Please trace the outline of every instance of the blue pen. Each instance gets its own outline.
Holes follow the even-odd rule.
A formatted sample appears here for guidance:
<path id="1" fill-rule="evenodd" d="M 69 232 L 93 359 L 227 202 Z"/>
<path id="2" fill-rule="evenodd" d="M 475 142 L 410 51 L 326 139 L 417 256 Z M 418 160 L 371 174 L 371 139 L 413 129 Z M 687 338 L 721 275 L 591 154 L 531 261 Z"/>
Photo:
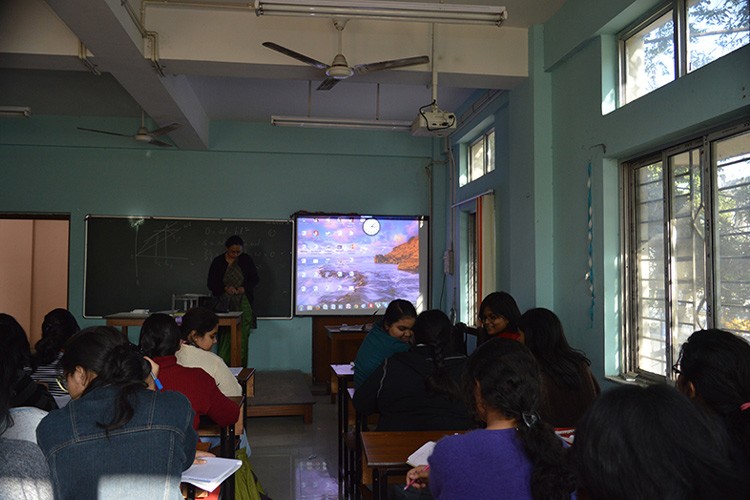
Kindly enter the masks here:
<path id="1" fill-rule="evenodd" d="M 159 391 L 163 390 L 163 386 L 159 379 L 157 378 L 153 372 L 152 370 L 150 373 L 154 381 L 154 383 L 156 387 Z"/>

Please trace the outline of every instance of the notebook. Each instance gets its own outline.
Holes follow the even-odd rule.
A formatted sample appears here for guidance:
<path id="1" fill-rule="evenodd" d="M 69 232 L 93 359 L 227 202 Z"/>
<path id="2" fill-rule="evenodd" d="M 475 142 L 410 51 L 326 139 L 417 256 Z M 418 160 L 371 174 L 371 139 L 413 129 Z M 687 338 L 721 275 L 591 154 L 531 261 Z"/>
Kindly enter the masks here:
<path id="1" fill-rule="evenodd" d="M 211 492 L 217 488 L 221 483 L 241 467 L 242 463 L 241 460 L 216 457 L 206 457 L 204 464 L 194 464 L 182 473 L 182 482 L 186 482 L 194 485 L 206 491 Z"/>
<path id="2" fill-rule="evenodd" d="M 435 441 L 428 441 L 419 448 L 408 457 L 406 462 L 413 467 L 416 467 L 422 465 L 428 465 L 428 458 L 432 453 L 436 443 Z"/>

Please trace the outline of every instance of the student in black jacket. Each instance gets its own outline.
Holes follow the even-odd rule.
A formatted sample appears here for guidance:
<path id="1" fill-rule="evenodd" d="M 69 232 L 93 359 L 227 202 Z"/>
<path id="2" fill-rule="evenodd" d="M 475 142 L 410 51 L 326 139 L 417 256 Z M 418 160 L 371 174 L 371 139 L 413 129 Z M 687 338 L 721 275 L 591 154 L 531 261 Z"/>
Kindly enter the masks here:
<path id="1" fill-rule="evenodd" d="M 467 359 L 465 355 L 459 354 L 453 328 L 447 316 L 440 310 L 430 310 L 419 314 L 413 327 L 415 344 L 409 351 L 396 354 L 384 361 L 355 392 L 354 403 L 357 410 L 365 415 L 380 413 L 377 431 L 422 430 L 459 430 L 468 429 L 472 422 L 468 415 L 460 387 Z"/>

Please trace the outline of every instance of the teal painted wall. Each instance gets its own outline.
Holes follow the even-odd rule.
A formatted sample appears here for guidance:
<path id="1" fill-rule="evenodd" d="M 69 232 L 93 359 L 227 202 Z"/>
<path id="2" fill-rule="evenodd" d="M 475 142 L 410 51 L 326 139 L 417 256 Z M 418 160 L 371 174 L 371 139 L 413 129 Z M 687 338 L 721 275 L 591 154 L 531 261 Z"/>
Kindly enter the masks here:
<path id="1" fill-rule="evenodd" d="M 498 105 L 475 118 L 476 123 L 488 118 L 508 134 L 506 139 L 497 142 L 498 170 L 457 191 L 459 201 L 490 188 L 495 190 L 497 200 L 498 288 L 512 292 L 522 310 L 535 306 L 549 307 L 560 316 L 571 344 L 586 352 L 599 379 L 619 370 L 622 299 L 620 228 L 620 162 L 720 125 L 750 117 L 750 47 L 745 47 L 615 111 L 610 107 L 615 91 L 617 59 L 616 33 L 655 5 L 655 0 L 613 0 L 609 2 L 570 0 L 547 24 L 529 30 L 529 78 L 498 101 Z M 588 163 L 592 164 L 594 306 L 591 318 L 592 297 L 585 277 L 588 270 Z M 468 127 L 455 137 L 457 141 L 472 139 L 472 129 Z M 456 227 L 454 233 L 458 239 L 462 228 Z"/>
<path id="2" fill-rule="evenodd" d="M 564 55 L 557 52 L 562 44 L 551 38 L 545 39 L 546 55 L 555 64 L 550 68 L 554 199 L 554 217 L 553 234 L 548 241 L 536 240 L 536 245 L 550 245 L 554 250 L 554 307 L 564 324 L 571 343 L 588 354 L 597 375 L 616 373 L 619 366 L 620 305 L 622 300 L 620 277 L 621 272 L 619 206 L 619 162 L 680 140 L 692 138 L 694 134 L 750 115 L 750 46 L 745 47 L 606 115 L 602 115 L 602 103 L 614 94 L 611 70 L 616 66 L 617 54 L 612 31 L 634 20 L 654 2 L 598 2 L 571 0 L 545 27 L 545 34 L 561 32 L 569 23 L 577 28 L 577 43 L 569 42 L 570 51 Z M 588 269 L 587 254 L 587 165 L 592 163 L 595 302 L 593 323 L 589 315 L 591 297 L 584 276 Z M 588 16 L 572 19 L 569 14 L 585 7 Z M 610 10 L 614 3 L 623 6 L 621 11 Z"/>
<path id="3" fill-rule="evenodd" d="M 84 260 L 84 219 L 87 214 L 286 219 L 298 210 L 393 215 L 431 214 L 430 202 L 438 206 L 433 224 L 438 256 L 444 247 L 444 166 L 435 165 L 437 181 L 431 181 L 428 172 L 433 153 L 433 140 L 390 132 L 337 131 L 278 129 L 265 124 L 221 123 L 212 125 L 210 151 L 185 151 L 144 147 L 112 138 L 77 132 L 75 126 L 128 130 L 131 125 L 127 120 L 86 118 L 34 117 L 28 120 L 0 120 L 0 170 L 2 178 L 0 212 L 51 212 L 71 214 L 69 307 L 80 319 L 82 308 Z M 298 369 L 311 372 L 311 321 L 308 317 L 289 320 L 262 320 L 250 340 L 249 363 L 259 369 Z M 102 320 L 81 320 L 82 325 L 99 324 Z M 433 276 L 433 287 L 441 286 L 440 275 Z M 441 194 L 430 196 L 432 183 Z"/>

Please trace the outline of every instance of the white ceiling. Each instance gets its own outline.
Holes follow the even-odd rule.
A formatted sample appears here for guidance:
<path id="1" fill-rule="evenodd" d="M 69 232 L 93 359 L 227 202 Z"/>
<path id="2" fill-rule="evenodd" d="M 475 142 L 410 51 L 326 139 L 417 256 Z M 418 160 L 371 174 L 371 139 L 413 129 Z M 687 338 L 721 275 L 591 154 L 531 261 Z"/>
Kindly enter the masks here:
<path id="1" fill-rule="evenodd" d="M 207 149 L 209 122 L 218 120 L 269 121 L 271 115 L 303 115 L 410 121 L 431 98 L 431 64 L 357 75 L 327 91 L 315 91 L 323 72 L 260 45 L 264 41 L 272 41 L 328 64 L 337 51 L 336 33 L 330 20 L 256 16 L 247 6 L 253 2 L 203 0 L 201 8 L 154 1 L 130 4 L 137 17 L 143 11 L 145 29 L 158 33 L 158 57 L 166 76 L 160 76 L 150 63 L 151 45 L 143 43 L 139 31 L 120 0 L 6 0 L 0 4 L 0 106 L 31 106 L 33 115 L 81 116 L 81 126 L 88 126 L 86 116 L 133 117 L 135 127 L 142 107 L 158 126 L 177 121 L 184 126 L 168 136 L 181 149 Z M 527 58 L 526 27 L 544 22 L 561 7 L 565 0 L 453 0 L 449 3 L 506 5 L 509 17 L 502 28 L 450 25 L 436 26 L 435 62 L 438 76 L 437 102 L 440 108 L 454 112 L 476 89 L 510 89 L 525 79 Z M 350 65 L 421 55 L 432 55 L 429 24 L 350 20 L 343 33 L 343 51 Z M 78 57 L 79 40 L 86 45 L 89 60 L 103 73 L 99 76 L 90 73 Z"/>

